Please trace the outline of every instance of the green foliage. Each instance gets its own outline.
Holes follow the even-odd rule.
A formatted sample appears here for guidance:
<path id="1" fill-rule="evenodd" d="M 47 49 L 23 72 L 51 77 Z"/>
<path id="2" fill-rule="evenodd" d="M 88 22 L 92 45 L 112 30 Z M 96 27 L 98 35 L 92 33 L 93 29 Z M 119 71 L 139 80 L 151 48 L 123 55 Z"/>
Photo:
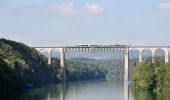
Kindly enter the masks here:
<path id="1" fill-rule="evenodd" d="M 81 80 L 94 79 L 98 79 L 102 78 L 105 79 L 106 70 L 101 67 L 99 67 L 99 66 L 96 62 L 90 63 L 87 59 L 83 59 L 86 61 L 84 63 L 82 59 L 82 61 L 80 60 L 67 61 L 66 64 L 66 75 L 68 80 Z"/>
<path id="2" fill-rule="evenodd" d="M 84 80 L 94 79 L 98 79 L 102 78 L 105 79 L 106 70 L 98 66 L 97 62 L 90 63 L 87 59 L 81 60 L 74 59 L 70 60 L 66 60 L 65 63 L 65 73 L 66 77 L 65 77 L 67 81 Z M 52 73 L 56 75 L 56 79 L 60 81 L 63 80 L 64 75 L 63 72 L 64 74 L 64 69 L 60 67 L 58 67 L 59 65 L 59 59 L 53 58 L 52 60 L 52 64 L 51 68 L 52 66 L 54 73 Z"/>
<path id="3" fill-rule="evenodd" d="M 3 93 L 15 90 L 19 88 L 22 88 L 25 84 L 29 83 L 33 83 L 35 85 L 51 82 L 53 77 L 51 74 L 53 71 L 50 67 L 49 69 L 48 66 L 46 63 L 46 59 L 42 56 L 34 49 L 27 46 L 21 43 L 16 42 L 7 40 L 5 39 L 0 39 L 0 92 Z"/>
<path id="4" fill-rule="evenodd" d="M 150 90 L 159 92 L 170 87 L 169 83 L 170 81 L 169 74 L 170 76 L 170 64 L 165 64 L 163 60 L 161 58 L 163 57 L 157 57 L 156 59 L 155 57 L 155 62 L 153 63 L 151 63 L 151 59 L 146 59 L 140 63 L 136 65 L 134 69 L 132 71 L 131 75 L 131 79 L 133 82 L 133 86 L 136 88 L 146 90 Z"/>
<path id="5" fill-rule="evenodd" d="M 153 88 L 155 84 L 154 85 L 154 80 L 153 80 L 155 76 L 154 77 L 153 71 L 154 73 L 154 68 L 152 63 L 150 61 L 146 60 L 142 61 L 144 62 L 138 64 L 132 71 L 131 75 L 131 79 L 134 83 L 136 85 L 133 85 L 137 88 L 148 89 L 153 89 Z"/>
<path id="6" fill-rule="evenodd" d="M 50 65 L 51 74 L 50 72 L 51 80 L 52 78 L 54 82 L 58 82 L 63 81 L 63 70 L 60 66 L 60 60 L 56 58 L 52 58 L 51 67 Z"/>
<path id="7" fill-rule="evenodd" d="M 166 64 L 165 69 L 166 73 L 163 75 L 165 75 L 164 79 L 164 83 L 166 87 L 170 87 L 170 83 L 169 85 L 170 81 L 170 64 Z"/>

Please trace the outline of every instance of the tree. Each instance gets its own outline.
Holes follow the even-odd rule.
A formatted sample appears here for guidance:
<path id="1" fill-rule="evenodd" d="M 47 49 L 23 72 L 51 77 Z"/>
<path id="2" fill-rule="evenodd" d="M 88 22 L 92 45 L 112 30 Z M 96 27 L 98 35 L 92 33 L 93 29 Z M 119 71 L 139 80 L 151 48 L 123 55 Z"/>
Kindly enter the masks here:
<path id="1" fill-rule="evenodd" d="M 150 90 L 158 92 L 160 92 L 168 88 L 170 88 L 170 84 L 169 86 L 170 80 L 170 63 L 166 63 L 166 65 L 162 59 L 164 57 L 159 57 L 161 58 L 156 58 L 154 63 L 150 63 L 152 62 L 148 59 L 147 59 L 140 63 L 136 65 L 134 69 L 132 70 L 131 77 L 132 82 L 133 80 L 133 85 L 134 87 L 139 89 Z"/>

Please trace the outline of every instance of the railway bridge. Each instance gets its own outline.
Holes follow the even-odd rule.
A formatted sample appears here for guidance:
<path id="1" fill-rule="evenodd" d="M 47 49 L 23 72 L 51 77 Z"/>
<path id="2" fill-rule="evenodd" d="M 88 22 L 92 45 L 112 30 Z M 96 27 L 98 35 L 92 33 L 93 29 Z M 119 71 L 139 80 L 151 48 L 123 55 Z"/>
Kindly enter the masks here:
<path id="1" fill-rule="evenodd" d="M 122 45 L 77 45 L 75 46 L 70 46 L 54 47 L 32 47 L 35 48 L 39 53 L 42 50 L 47 50 L 48 54 L 48 62 L 49 66 L 51 63 L 51 55 L 54 50 L 60 52 L 60 66 L 65 69 L 64 66 L 65 57 L 65 53 L 72 52 L 81 52 L 88 53 L 105 52 L 116 52 L 124 54 L 124 72 L 124 100 L 128 100 L 129 96 L 129 78 L 128 67 L 129 69 L 129 52 L 132 50 L 137 50 L 139 53 L 139 62 L 143 61 L 142 60 L 142 52 L 147 49 L 148 50 L 150 50 L 152 54 L 152 62 L 154 62 L 155 51 L 158 49 L 162 49 L 164 51 L 165 57 L 165 62 L 169 62 L 169 57 L 168 52 L 170 51 L 170 47 L 168 46 L 138 46 Z"/>

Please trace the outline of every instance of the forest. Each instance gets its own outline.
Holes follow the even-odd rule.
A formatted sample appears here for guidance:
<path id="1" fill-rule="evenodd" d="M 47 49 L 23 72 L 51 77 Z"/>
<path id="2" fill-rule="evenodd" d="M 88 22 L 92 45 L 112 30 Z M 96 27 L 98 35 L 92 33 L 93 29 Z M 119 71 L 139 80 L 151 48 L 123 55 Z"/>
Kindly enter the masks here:
<path id="1" fill-rule="evenodd" d="M 170 76 L 169 78 L 170 74 L 170 63 L 165 63 L 162 56 L 158 57 L 155 57 L 154 63 L 152 63 L 151 58 L 146 59 L 140 63 L 139 63 L 133 68 L 130 78 L 133 83 L 133 87 L 140 90 L 148 90 L 156 92 L 160 92 L 168 90 L 170 87 Z"/>

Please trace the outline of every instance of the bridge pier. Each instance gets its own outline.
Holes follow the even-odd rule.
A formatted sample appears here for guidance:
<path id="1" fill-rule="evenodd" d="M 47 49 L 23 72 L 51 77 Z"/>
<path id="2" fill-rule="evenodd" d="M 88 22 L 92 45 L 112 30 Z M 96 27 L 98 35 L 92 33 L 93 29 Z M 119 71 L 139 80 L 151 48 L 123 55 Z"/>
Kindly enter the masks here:
<path id="1" fill-rule="evenodd" d="M 155 57 L 153 56 L 155 56 L 155 52 L 156 48 L 150 48 L 150 49 L 152 53 L 152 63 L 156 62 L 155 61 Z"/>
<path id="2" fill-rule="evenodd" d="M 51 53 L 52 49 L 47 49 L 48 53 L 48 65 L 51 65 Z"/>
<path id="3" fill-rule="evenodd" d="M 169 62 L 169 58 L 168 54 L 169 53 L 165 54 L 165 63 L 168 63 Z"/>
<path id="4" fill-rule="evenodd" d="M 138 48 L 139 54 L 139 62 L 142 62 L 142 54 L 143 48 Z"/>
<path id="5" fill-rule="evenodd" d="M 51 54 L 49 54 L 48 57 L 48 65 L 51 65 Z"/>
<path id="6" fill-rule="evenodd" d="M 168 50 L 169 52 L 168 48 L 164 48 L 165 56 L 165 63 L 168 63 L 169 61 L 169 59 Z"/>
<path id="7" fill-rule="evenodd" d="M 129 100 L 129 77 L 128 73 L 129 61 L 129 48 L 130 47 L 126 48 L 125 53 L 125 62 L 124 75 L 124 100 Z"/>
<path id="8" fill-rule="evenodd" d="M 64 68 L 64 64 L 65 56 L 64 48 L 61 48 L 60 53 L 60 65 L 63 69 Z"/>
<path id="9" fill-rule="evenodd" d="M 65 82 L 66 77 L 65 70 L 65 63 L 64 65 L 65 59 L 65 55 L 64 48 L 61 48 L 60 51 L 60 67 L 62 68 L 63 74 L 63 81 Z"/>
<path id="10" fill-rule="evenodd" d="M 139 62 L 142 62 L 142 52 L 139 52 Z"/>

